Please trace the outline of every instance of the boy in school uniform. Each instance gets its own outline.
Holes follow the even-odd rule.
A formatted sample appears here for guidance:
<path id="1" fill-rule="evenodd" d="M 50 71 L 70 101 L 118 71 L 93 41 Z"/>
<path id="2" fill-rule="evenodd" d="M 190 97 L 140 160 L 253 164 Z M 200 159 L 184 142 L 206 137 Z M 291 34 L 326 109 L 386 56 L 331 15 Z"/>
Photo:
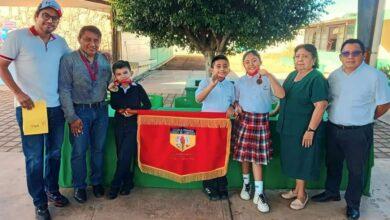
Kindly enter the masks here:
<path id="1" fill-rule="evenodd" d="M 225 112 L 229 117 L 234 114 L 233 104 L 235 100 L 234 85 L 229 81 L 224 78 L 230 73 L 229 62 L 226 56 L 222 55 L 218 55 L 212 59 L 210 71 L 211 71 L 213 77 L 205 79 L 201 81 L 197 90 L 196 89 L 195 97 L 197 102 L 202 103 L 202 111 L 207 112 Z M 203 190 L 210 200 L 228 199 L 227 181 L 226 176 L 220 177 L 203 181 Z"/>
<path id="2" fill-rule="evenodd" d="M 111 184 L 111 188 L 108 195 L 108 199 L 114 199 L 117 197 L 118 193 L 122 195 L 128 195 L 133 187 L 133 167 L 137 146 L 137 110 L 142 109 L 151 109 L 151 103 L 146 92 L 142 86 L 132 81 L 132 73 L 129 62 L 121 60 L 118 60 L 112 67 L 115 79 L 115 81 L 110 84 L 108 88 L 111 94 L 111 107 L 115 110 L 114 123 L 114 131 L 117 150 L 117 166 L 115 174 Z"/>

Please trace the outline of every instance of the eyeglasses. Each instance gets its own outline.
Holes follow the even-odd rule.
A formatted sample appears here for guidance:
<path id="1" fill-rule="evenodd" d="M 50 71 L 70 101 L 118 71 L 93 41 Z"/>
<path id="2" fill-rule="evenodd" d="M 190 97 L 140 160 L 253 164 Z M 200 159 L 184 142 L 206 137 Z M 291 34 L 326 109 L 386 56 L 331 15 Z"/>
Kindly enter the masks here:
<path id="1" fill-rule="evenodd" d="M 341 56 L 345 57 L 349 57 L 351 54 L 353 58 L 354 57 L 358 57 L 361 53 L 362 55 L 362 51 L 358 50 L 356 51 L 351 51 L 353 52 L 347 51 L 345 51 L 341 52 Z"/>
<path id="2" fill-rule="evenodd" d="M 60 17 L 56 16 L 52 16 L 45 12 L 43 13 L 42 14 L 42 18 L 46 21 L 51 20 L 49 19 L 53 20 L 51 21 L 55 23 L 59 21 Z"/>

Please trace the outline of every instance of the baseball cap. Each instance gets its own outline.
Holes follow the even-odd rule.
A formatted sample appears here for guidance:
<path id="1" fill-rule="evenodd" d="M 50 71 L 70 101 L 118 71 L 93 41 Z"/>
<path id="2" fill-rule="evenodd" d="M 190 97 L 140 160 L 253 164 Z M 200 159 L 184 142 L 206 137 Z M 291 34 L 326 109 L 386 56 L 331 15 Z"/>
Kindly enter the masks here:
<path id="1" fill-rule="evenodd" d="M 54 0 L 43 0 L 38 7 L 39 10 L 42 10 L 46 8 L 51 8 L 57 11 L 57 12 L 60 18 L 62 15 L 62 10 L 59 4 Z"/>

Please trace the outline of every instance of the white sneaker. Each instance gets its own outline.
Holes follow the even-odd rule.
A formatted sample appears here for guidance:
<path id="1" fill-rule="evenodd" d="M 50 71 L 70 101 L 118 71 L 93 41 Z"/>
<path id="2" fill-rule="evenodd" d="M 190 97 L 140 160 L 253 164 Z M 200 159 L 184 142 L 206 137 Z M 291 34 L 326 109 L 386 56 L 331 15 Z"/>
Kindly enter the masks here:
<path id="1" fill-rule="evenodd" d="M 270 208 L 268 204 L 267 200 L 264 194 L 260 194 L 258 197 L 258 199 L 257 208 L 260 212 L 265 213 L 269 212 Z"/>
<path id="2" fill-rule="evenodd" d="M 250 196 L 251 188 L 250 184 L 243 184 L 243 187 L 240 194 L 241 199 L 246 200 L 250 200 Z"/>

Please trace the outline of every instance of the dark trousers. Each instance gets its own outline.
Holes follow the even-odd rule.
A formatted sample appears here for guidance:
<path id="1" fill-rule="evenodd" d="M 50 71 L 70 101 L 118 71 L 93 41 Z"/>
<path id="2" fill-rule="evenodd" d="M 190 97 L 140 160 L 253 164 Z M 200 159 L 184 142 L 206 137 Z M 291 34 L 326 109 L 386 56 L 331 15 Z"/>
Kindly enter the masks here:
<path id="1" fill-rule="evenodd" d="M 64 136 L 64 122 L 65 124 L 64 114 L 61 107 L 57 107 L 47 108 L 49 133 L 45 134 L 31 135 L 24 135 L 23 130 L 23 124 L 22 111 L 21 107 L 16 107 L 16 118 L 20 129 L 23 152 L 25 157 L 27 186 L 29 193 L 33 199 L 34 206 L 47 206 L 47 197 L 45 191 L 52 192 L 57 192 L 59 189 L 58 183 L 61 157 L 61 148 Z M 11 191 L 13 186 L 9 186 Z"/>
<path id="2" fill-rule="evenodd" d="M 127 186 L 131 188 L 133 187 L 134 160 L 136 158 L 137 140 L 136 141 L 137 133 L 137 127 L 136 123 L 128 122 L 119 120 L 116 120 L 115 127 L 114 131 L 117 151 L 117 166 L 114 177 L 112 182 L 111 187 L 116 188 L 123 186 Z"/>
<path id="3" fill-rule="evenodd" d="M 221 176 L 223 177 L 220 177 L 208 180 L 204 180 L 203 183 L 203 188 L 210 188 L 217 191 L 222 191 L 227 190 L 228 181 L 227 180 L 226 176 Z"/>
<path id="4" fill-rule="evenodd" d="M 336 195 L 339 194 L 340 185 L 342 178 L 343 163 L 346 159 L 347 168 L 349 173 L 348 178 L 348 183 L 345 195 L 345 199 L 348 206 L 355 209 L 359 209 L 361 197 L 364 185 L 364 168 L 368 158 L 373 142 L 373 124 L 366 125 L 352 128 L 343 128 L 328 122 L 327 133 L 326 166 L 327 166 L 327 177 L 325 186 L 326 190 Z"/>

